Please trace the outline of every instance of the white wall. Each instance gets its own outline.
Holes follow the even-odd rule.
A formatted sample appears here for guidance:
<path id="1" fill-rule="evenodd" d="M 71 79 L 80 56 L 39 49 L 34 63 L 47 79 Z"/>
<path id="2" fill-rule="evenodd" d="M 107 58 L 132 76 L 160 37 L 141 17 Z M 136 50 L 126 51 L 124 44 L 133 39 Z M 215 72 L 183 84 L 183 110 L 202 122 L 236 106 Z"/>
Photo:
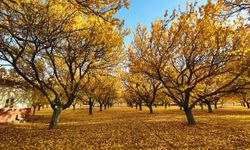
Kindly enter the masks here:
<path id="1" fill-rule="evenodd" d="M 24 90 L 20 88 L 11 87 L 3 86 L 1 84 L 0 89 L 0 109 L 5 107 L 6 100 L 9 99 L 13 98 L 14 100 L 13 108 L 29 108 L 31 107 L 32 93 L 32 92 L 28 90 Z"/>

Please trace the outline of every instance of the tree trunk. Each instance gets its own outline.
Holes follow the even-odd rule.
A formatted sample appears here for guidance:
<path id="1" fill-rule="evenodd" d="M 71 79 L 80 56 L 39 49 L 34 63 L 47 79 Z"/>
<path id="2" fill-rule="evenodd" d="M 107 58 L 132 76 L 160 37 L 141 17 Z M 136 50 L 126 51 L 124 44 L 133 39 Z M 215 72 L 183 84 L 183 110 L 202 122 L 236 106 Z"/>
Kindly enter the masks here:
<path id="1" fill-rule="evenodd" d="M 107 106 L 108 105 L 104 104 L 104 110 L 108 109 L 107 108 Z"/>
<path id="2" fill-rule="evenodd" d="M 166 110 L 167 107 L 167 103 L 164 104 Z"/>
<path id="3" fill-rule="evenodd" d="M 142 108 L 142 103 L 139 103 L 139 109 L 141 112 Z"/>
<path id="4" fill-rule="evenodd" d="M 248 110 L 249 108 L 250 110 L 250 103 L 248 102 L 246 102 Z"/>
<path id="5" fill-rule="evenodd" d="M 89 103 L 89 115 L 92 115 L 93 109 L 93 105 L 91 101 Z"/>
<path id="6" fill-rule="evenodd" d="M 245 102 L 242 102 L 243 106 L 246 107 Z"/>
<path id="7" fill-rule="evenodd" d="M 211 102 L 209 100 L 205 99 L 205 102 L 208 108 L 208 113 L 212 113 L 213 111 L 212 112 Z"/>
<path id="8" fill-rule="evenodd" d="M 72 104 L 73 108 L 74 111 L 75 109 L 76 104 Z"/>
<path id="9" fill-rule="evenodd" d="M 153 112 L 152 105 L 147 106 L 149 107 L 150 114 L 154 113 Z"/>
<path id="10" fill-rule="evenodd" d="M 207 103 L 208 109 L 208 113 L 213 113 L 212 106 L 211 108 L 211 103 L 209 102 Z"/>
<path id="11" fill-rule="evenodd" d="M 218 102 L 216 101 L 214 104 L 214 108 L 217 109 L 218 108 L 217 105 Z"/>
<path id="12" fill-rule="evenodd" d="M 52 117 L 50 122 L 49 129 L 55 129 L 57 127 L 57 123 L 59 119 L 61 111 L 61 108 L 54 108 L 53 111 Z"/>
<path id="13" fill-rule="evenodd" d="M 100 103 L 100 111 L 102 111 L 102 105 L 104 104 Z"/>
<path id="14" fill-rule="evenodd" d="M 133 107 L 133 103 L 131 101 L 130 106 L 132 109 Z"/>
<path id="15" fill-rule="evenodd" d="M 33 106 L 33 116 L 35 116 L 36 106 Z"/>
<path id="16" fill-rule="evenodd" d="M 136 109 L 138 109 L 138 103 L 136 101 Z"/>
<path id="17" fill-rule="evenodd" d="M 40 111 L 42 105 L 38 105 L 38 111 Z"/>
<path id="18" fill-rule="evenodd" d="M 186 117 L 189 125 L 195 125 L 196 123 L 192 113 L 192 109 L 188 108 L 183 110 L 185 110 Z"/>
<path id="19" fill-rule="evenodd" d="M 204 108 L 203 107 L 203 103 L 201 101 L 200 105 L 202 112 Z"/>

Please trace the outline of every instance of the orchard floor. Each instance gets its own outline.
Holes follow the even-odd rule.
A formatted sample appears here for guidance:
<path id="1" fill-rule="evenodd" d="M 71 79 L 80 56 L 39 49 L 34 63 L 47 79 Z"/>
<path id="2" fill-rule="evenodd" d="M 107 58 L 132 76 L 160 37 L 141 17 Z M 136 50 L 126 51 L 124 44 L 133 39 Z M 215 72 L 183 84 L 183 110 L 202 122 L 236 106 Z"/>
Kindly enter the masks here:
<path id="1" fill-rule="evenodd" d="M 66 110 L 62 113 L 57 129 L 52 130 L 48 130 L 48 123 L 50 119 L 51 109 L 44 109 L 40 111 L 33 117 L 31 117 L 31 121 L 27 123 L 20 123 L 10 124 L 4 123 L 0 124 L 0 150 L 11 149 L 66 149 L 95 149 L 97 150 L 104 149 L 189 149 L 250 149 L 250 110 L 246 108 L 240 107 L 220 108 L 209 115 L 206 110 L 202 111 L 197 107 L 194 111 L 194 115 L 198 125 L 192 126 L 187 125 L 184 112 L 179 110 L 176 106 L 165 109 L 161 107 L 154 109 L 154 114 L 149 114 L 147 107 L 142 111 L 125 107 L 117 107 L 101 112 L 99 112 L 97 107 L 92 116 L 87 115 L 87 109 L 78 109 L 74 111 L 72 109 Z"/>

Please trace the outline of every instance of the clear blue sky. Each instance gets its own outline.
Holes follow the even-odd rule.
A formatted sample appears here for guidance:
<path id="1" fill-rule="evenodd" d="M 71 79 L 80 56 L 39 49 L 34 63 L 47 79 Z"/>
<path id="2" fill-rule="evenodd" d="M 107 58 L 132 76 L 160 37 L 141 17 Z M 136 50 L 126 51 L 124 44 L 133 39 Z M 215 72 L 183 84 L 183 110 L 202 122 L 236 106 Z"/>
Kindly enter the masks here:
<path id="1" fill-rule="evenodd" d="M 146 25 L 149 29 L 151 25 L 151 22 L 155 20 L 157 18 L 161 18 L 164 16 L 165 10 L 168 10 L 168 13 L 171 14 L 174 8 L 178 9 L 179 5 L 183 11 L 184 10 L 186 6 L 186 0 L 129 0 L 130 4 L 130 8 L 126 9 L 124 8 L 117 13 L 116 17 L 125 20 L 125 27 L 127 28 L 131 28 L 133 32 L 134 32 L 138 23 L 141 23 L 142 25 Z M 129 35 L 130 36 L 125 37 L 125 42 L 126 46 L 128 46 L 133 38 L 133 34 Z M 208 0 L 197 0 L 199 6 L 200 5 L 205 4 Z M 190 0 L 188 1 L 190 2 L 194 2 L 195 0 Z"/>

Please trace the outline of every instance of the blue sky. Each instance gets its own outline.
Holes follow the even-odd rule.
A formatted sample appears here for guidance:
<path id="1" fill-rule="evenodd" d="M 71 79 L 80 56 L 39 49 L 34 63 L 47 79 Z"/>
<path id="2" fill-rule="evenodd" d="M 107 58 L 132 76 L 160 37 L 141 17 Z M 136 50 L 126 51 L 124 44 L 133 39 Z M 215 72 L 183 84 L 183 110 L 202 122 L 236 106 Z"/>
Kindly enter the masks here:
<path id="1" fill-rule="evenodd" d="M 140 23 L 143 25 L 146 25 L 149 29 L 151 25 L 151 22 L 158 18 L 162 18 L 163 17 L 166 10 L 168 10 L 169 15 L 170 14 L 174 8 L 178 9 L 179 5 L 183 11 L 184 10 L 186 6 L 186 0 L 129 0 L 130 4 L 130 8 L 126 9 L 124 8 L 117 13 L 116 17 L 125 20 L 125 27 L 127 28 L 131 28 L 133 32 L 134 31 L 135 31 L 137 24 Z M 129 35 L 130 36 L 125 37 L 125 42 L 126 46 L 128 46 L 133 38 L 133 34 Z M 197 0 L 199 6 L 200 5 L 205 4 L 208 0 Z M 189 0 L 189 2 L 193 2 L 196 0 Z"/>

